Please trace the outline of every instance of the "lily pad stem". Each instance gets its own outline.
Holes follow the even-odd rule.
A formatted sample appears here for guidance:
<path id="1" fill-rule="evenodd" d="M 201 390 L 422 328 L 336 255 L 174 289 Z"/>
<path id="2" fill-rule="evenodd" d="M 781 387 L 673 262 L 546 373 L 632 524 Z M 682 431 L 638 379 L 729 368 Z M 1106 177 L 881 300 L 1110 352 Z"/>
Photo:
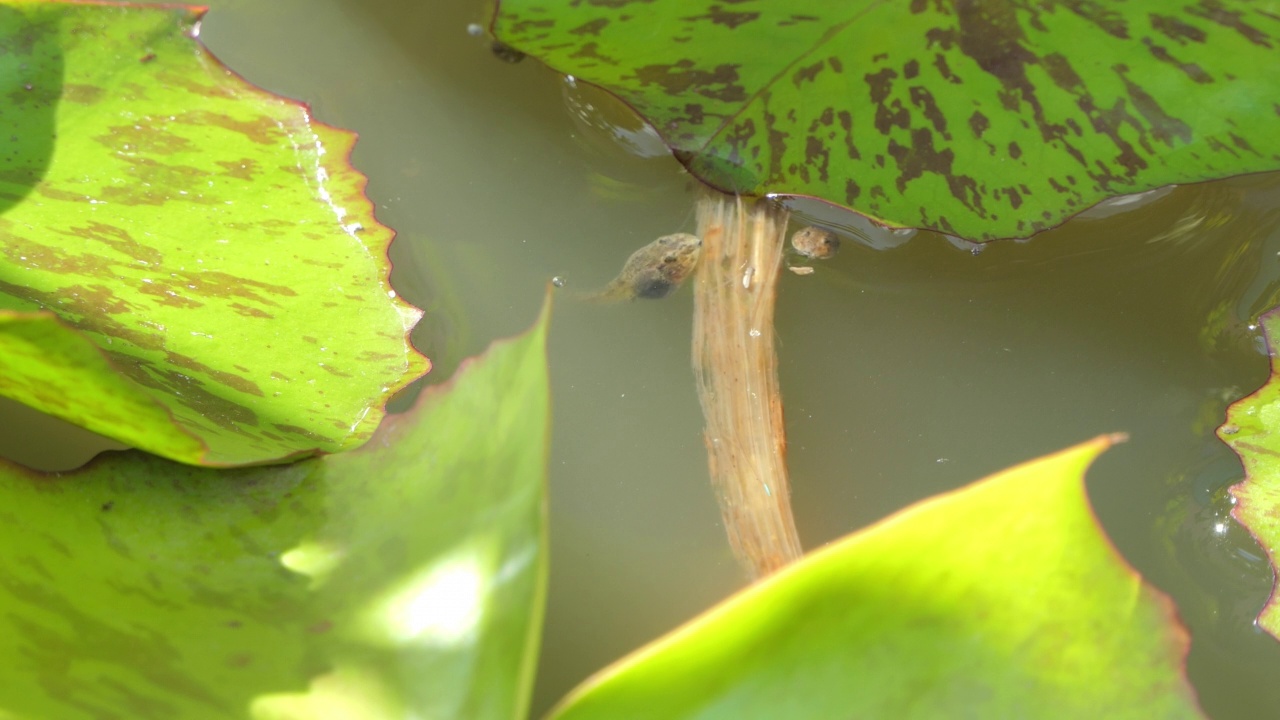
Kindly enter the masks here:
<path id="1" fill-rule="evenodd" d="M 777 283 L 781 268 L 788 212 L 770 203 L 707 191 L 697 201 L 698 234 L 703 239 L 702 255 L 694 286 L 693 363 L 705 424 L 705 437 L 711 476 L 733 552 L 754 579 L 762 577 L 801 557 L 802 552 L 790 505 L 790 493 L 785 464 L 785 439 L 773 325 Z"/>

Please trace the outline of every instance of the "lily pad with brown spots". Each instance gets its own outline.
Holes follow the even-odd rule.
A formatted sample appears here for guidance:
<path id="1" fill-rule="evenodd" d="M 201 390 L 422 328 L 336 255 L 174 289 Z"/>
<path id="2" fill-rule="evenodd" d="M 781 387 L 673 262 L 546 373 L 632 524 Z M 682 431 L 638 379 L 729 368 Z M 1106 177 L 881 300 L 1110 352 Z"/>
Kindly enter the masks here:
<path id="1" fill-rule="evenodd" d="M 1071 0 L 875 0 L 782 2 L 702 0 L 589 0 L 582 2 L 499 0 L 491 28 L 498 39 L 580 80 L 602 86 L 642 113 L 695 175 L 723 191 L 811 196 L 847 206 L 889 225 L 930 228 L 976 240 L 1032 235 L 1105 198 L 1166 185 L 1280 168 L 1280 17 L 1268 3 L 1249 0 L 1082 2 Z"/>
<path id="2" fill-rule="evenodd" d="M 40 474 L 0 459 L 0 699 L 0 718 L 180 720 L 359 718 L 524 718 L 532 684 L 546 585 L 545 487 L 549 428 L 546 344 L 547 311 L 533 329 L 516 339 L 497 343 L 446 384 L 428 388 L 411 411 L 388 418 L 364 448 L 285 465 L 224 469 L 186 466 L 137 451 L 109 454 L 72 473 Z"/>
<path id="3" fill-rule="evenodd" d="M 312 121 L 306 107 L 251 86 L 219 63 L 194 38 L 202 10 L 189 7 L 22 2 L 0 4 L 0 212 L 0 309 L 23 319 L 24 341 L 49 338 L 48 354 L 35 345 L 5 359 L 0 393 L 123 442 L 182 462 L 221 465 L 257 463 L 354 447 L 368 439 L 391 395 L 427 368 L 406 337 L 421 312 L 396 298 L 388 283 L 390 230 L 374 219 L 362 176 L 346 162 L 355 136 Z"/>

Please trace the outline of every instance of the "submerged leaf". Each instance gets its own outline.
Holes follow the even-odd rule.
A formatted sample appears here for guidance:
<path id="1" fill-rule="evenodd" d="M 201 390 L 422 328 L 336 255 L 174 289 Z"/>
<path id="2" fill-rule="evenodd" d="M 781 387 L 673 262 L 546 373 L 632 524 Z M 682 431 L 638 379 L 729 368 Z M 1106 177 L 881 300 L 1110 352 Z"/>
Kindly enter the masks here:
<path id="1" fill-rule="evenodd" d="M 411 412 L 389 417 L 367 445 L 357 451 L 277 466 L 217 470 L 181 465 L 136 451 L 105 455 L 75 473 L 43 476 L 0 460 L 0 620 L 0 717 L 149 720 L 446 717 L 510 720 L 526 713 L 539 637 L 546 578 L 544 498 L 548 441 L 547 314 L 525 336 L 495 345 L 448 384 L 427 389 Z"/>
<path id="2" fill-rule="evenodd" d="M 694 174 L 728 192 L 806 195 L 840 203 L 892 225 L 930 228 L 974 239 L 1031 235 L 1104 198 L 1165 185 L 1280 167 L 1278 120 L 1280 17 L 1250 0 L 1202 0 L 1175 5 L 1162 0 L 1098 3 L 998 0 L 945 0 L 741 3 L 677 0 L 562 2 L 501 0 L 491 28 L 499 39 L 580 80 L 603 86 L 644 115 Z"/>
<path id="3" fill-rule="evenodd" d="M 122 409 L 103 403 L 100 393 L 33 391 L 49 376 L 72 368 L 45 364 L 38 353 L 7 360 L 0 392 L 120 441 L 181 461 L 220 465 L 265 462 L 291 456 L 348 449 L 365 441 L 382 416 L 386 398 L 425 370 L 425 359 L 408 344 L 407 331 L 421 313 L 396 298 L 389 285 L 386 251 L 392 232 L 374 220 L 362 177 L 345 161 L 355 136 L 313 122 L 304 106 L 253 87 L 222 66 L 193 38 L 202 9 L 7 0 L 0 4 L 0 95 L 6 98 L 0 128 L 6 161 L 0 168 L 0 310 L 54 313 L 65 326 L 55 341 L 65 348 L 72 329 L 100 350 L 101 358 L 77 368 L 75 378 L 89 388 L 117 387 L 138 412 L 121 423 Z"/>
<path id="4" fill-rule="evenodd" d="M 1104 437 L 1011 469 L 963 489 L 917 505 L 801 560 L 609 669 L 571 694 L 552 716 L 558 720 L 646 718 L 734 718 L 1006 718 L 1201 718 L 1182 666 L 1188 643 L 1167 599 L 1143 583 L 1108 544 L 1087 504 L 1083 471 L 1113 440 Z"/>
<path id="5" fill-rule="evenodd" d="M 1265 333 L 1272 359 L 1272 376 L 1262 388 L 1229 406 L 1224 424 L 1218 428 L 1218 436 L 1236 452 L 1244 466 L 1247 479 L 1229 489 L 1236 503 L 1232 516 L 1248 529 L 1267 553 L 1274 573 L 1280 576 L 1280 567 L 1276 566 L 1280 558 L 1280 381 L 1276 380 L 1280 372 L 1280 310 L 1274 310 L 1261 317 L 1260 323 Z M 1280 640 L 1280 584 L 1276 585 L 1258 617 L 1258 625 Z"/>

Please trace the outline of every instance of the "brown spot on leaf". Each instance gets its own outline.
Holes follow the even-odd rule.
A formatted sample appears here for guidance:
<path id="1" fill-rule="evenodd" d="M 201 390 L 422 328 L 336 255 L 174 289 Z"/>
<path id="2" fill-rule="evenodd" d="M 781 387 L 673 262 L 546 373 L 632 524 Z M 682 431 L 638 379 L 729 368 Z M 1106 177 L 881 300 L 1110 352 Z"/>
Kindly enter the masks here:
<path id="1" fill-rule="evenodd" d="M 319 366 L 328 373 L 339 377 L 348 378 L 353 376 L 350 374 L 332 367 L 326 364 L 321 363 Z"/>
<path id="2" fill-rule="evenodd" d="M 1187 42 L 1203 43 L 1207 37 L 1204 30 L 1184 22 L 1176 17 L 1151 13 L 1149 17 L 1152 28 L 1166 37 L 1184 46 Z"/>
<path id="3" fill-rule="evenodd" d="M 761 16 L 759 12 L 740 12 L 727 10 L 721 5 L 710 5 L 707 14 L 680 18 L 689 21 L 709 20 L 713 23 L 733 29 L 756 20 Z"/>
<path id="4" fill-rule="evenodd" d="M 1057 53 L 1049 53 L 1040 58 L 1040 64 L 1057 87 L 1070 93 L 1079 94 L 1085 91 L 1083 80 L 1075 71 L 1066 57 Z"/>
<path id="5" fill-rule="evenodd" d="M 811 135 L 806 138 L 805 157 L 805 166 L 816 168 L 819 180 L 825 183 L 828 179 L 828 173 L 830 158 L 829 150 L 819 139 Z"/>
<path id="6" fill-rule="evenodd" d="M 950 148 L 939 150 L 935 148 L 933 135 L 927 128 L 916 128 L 911 131 L 911 146 L 904 146 L 891 139 L 889 143 L 889 153 L 897 163 L 899 174 L 896 183 L 898 192 L 902 193 L 910 181 L 920 177 L 926 172 L 939 175 L 945 181 L 954 197 L 979 216 L 986 216 L 977 184 L 972 177 L 953 174 L 954 153 Z"/>
<path id="7" fill-rule="evenodd" d="M 764 108 L 762 114 L 766 131 L 766 138 L 770 151 L 767 173 L 768 178 L 775 181 L 781 181 L 783 177 L 781 164 L 786 152 L 786 140 L 789 134 L 779 129 L 776 115 L 769 111 L 769 104 L 772 94 L 764 93 L 761 97 Z"/>
<path id="8" fill-rule="evenodd" d="M 895 97 L 890 103 L 886 103 L 893 90 L 893 80 L 898 77 L 897 72 L 889 68 L 884 68 L 877 72 L 863 77 L 870 90 L 870 101 L 876 105 L 875 120 L 876 129 L 883 135 L 887 135 L 894 126 L 906 129 L 910 127 L 910 114 Z"/>
<path id="9" fill-rule="evenodd" d="M 1060 0 L 1061 4 L 1066 6 L 1071 12 L 1089 21 L 1104 32 L 1119 39 L 1127 39 L 1129 35 L 1127 26 L 1122 16 L 1111 8 L 1108 3 L 1089 0 Z M 1040 30 L 1045 31 L 1042 25 Z"/>
<path id="10" fill-rule="evenodd" d="M 589 42 L 578 48 L 570 57 L 577 59 L 593 59 L 609 65 L 616 66 L 620 64 L 618 60 L 610 56 L 607 56 L 600 52 L 598 43 L 594 42 Z"/>
<path id="11" fill-rule="evenodd" d="M 166 351 L 166 360 L 173 366 L 180 367 L 205 376 L 240 393 L 261 397 L 265 395 L 257 384 L 248 379 L 230 372 L 215 369 L 208 366 L 191 357 L 170 351 Z"/>
<path id="12" fill-rule="evenodd" d="M 62 87 L 62 99 L 67 102 L 84 105 L 90 105 L 99 102 L 106 93 L 104 89 L 100 86 L 84 84 L 64 83 Z"/>
<path id="13" fill-rule="evenodd" d="M 137 262 L 149 265 L 159 265 L 165 257 L 157 248 L 138 243 L 127 230 L 117 226 L 92 221 L 83 226 L 73 226 L 67 230 L 51 229 L 59 234 L 77 237 L 103 244 Z"/>
<path id="14" fill-rule="evenodd" d="M 837 118 L 843 131 L 843 136 L 847 154 L 850 159 L 856 160 L 861 158 L 861 154 L 853 141 L 853 121 L 851 113 L 845 110 L 837 112 Z"/>
<path id="15" fill-rule="evenodd" d="M 598 36 L 601 30 L 609 24 L 609 19 L 605 18 L 597 18 L 570 30 L 570 34 L 582 36 L 587 35 Z"/>
<path id="16" fill-rule="evenodd" d="M 928 49 L 932 49 L 936 46 L 942 50 L 949 50 L 956 44 L 956 33 L 953 29 L 945 28 L 931 28 L 925 32 L 926 46 Z"/>
<path id="17" fill-rule="evenodd" d="M 275 428 L 284 433 L 303 437 L 317 444 L 332 443 L 331 439 L 312 432 L 304 428 L 287 424 L 273 424 Z"/>
<path id="18" fill-rule="evenodd" d="M 232 85 L 202 84 L 196 80 L 197 74 L 180 73 L 169 70 L 161 70 L 155 75 L 161 87 L 182 89 L 193 94 L 200 95 L 205 97 L 235 99 L 238 89 Z"/>
<path id="19" fill-rule="evenodd" d="M 111 178 L 110 184 L 98 190 L 98 197 L 109 202 L 132 206 L 148 205 L 157 206 L 172 201 L 179 201 L 205 205 L 220 203 L 222 199 L 211 193 L 206 194 L 208 175 L 206 171 L 187 165 L 164 163 L 149 157 L 141 156 L 118 155 L 115 159 L 127 165 L 126 177 Z"/>
<path id="20" fill-rule="evenodd" d="M 686 59 L 682 59 L 673 64 L 644 66 L 636 70 L 633 77 L 643 85 L 659 85 L 667 94 L 678 95 L 690 92 L 706 97 L 727 102 L 739 102 L 746 99 L 746 93 L 743 87 L 739 84 L 738 65 L 722 64 L 710 71 L 695 68 L 693 61 Z"/>
<path id="21" fill-rule="evenodd" d="M 3 253 L 13 265 L 66 275 L 97 277 L 110 277 L 116 275 L 115 267 L 121 264 L 121 260 L 91 253 L 76 253 L 60 247 L 52 247 L 36 243 L 22 236 L 2 231 L 0 240 L 3 244 Z"/>
<path id="22" fill-rule="evenodd" d="M 1265 455 L 1275 457 L 1280 457 L 1280 452 L 1270 448 L 1250 442 L 1237 440 L 1233 444 L 1238 447 L 1249 451 L 1254 454 Z"/>
<path id="23" fill-rule="evenodd" d="M 942 135 L 945 139 L 950 140 L 952 135 L 948 132 L 946 119 L 936 103 L 933 95 L 924 86 L 912 86 L 908 92 L 913 105 L 920 109 L 923 115 L 932 125 L 935 131 Z"/>
<path id="24" fill-rule="evenodd" d="M 298 293 L 288 286 L 270 284 L 248 278 L 244 278 L 220 271 L 177 271 L 176 275 L 187 285 L 196 285 L 192 290 L 204 296 L 224 298 L 237 297 L 261 304 L 279 307 L 278 303 L 271 299 L 269 295 L 278 295 L 286 297 L 295 297 Z"/>
<path id="25" fill-rule="evenodd" d="M 953 84 L 961 84 L 962 80 L 953 74 L 951 70 L 944 54 L 940 53 L 935 53 L 934 66 L 938 71 L 942 78 Z"/>
<path id="26" fill-rule="evenodd" d="M 819 61 L 811 65 L 799 68 L 792 76 L 792 81 L 795 86 L 800 87 L 806 81 L 813 81 L 825 67 L 825 61 Z"/>
<path id="27" fill-rule="evenodd" d="M 171 369 L 157 367 L 154 363 L 139 357 L 120 352 L 106 351 L 114 366 L 123 373 L 139 384 L 161 391 L 164 395 L 196 412 L 200 417 L 224 429 L 241 434 L 247 434 L 244 428 L 258 426 L 258 416 L 249 408 L 209 392 L 202 381 Z M 170 356 L 183 357 L 169 352 Z"/>
<path id="28" fill-rule="evenodd" d="M 980 139 L 985 132 L 990 127 L 990 123 L 987 117 L 979 111 L 975 111 L 969 118 L 968 123 L 976 138 Z"/>
<path id="29" fill-rule="evenodd" d="M 214 162 L 225 170 L 220 175 L 247 181 L 252 181 L 259 168 L 256 160 L 246 157 L 239 160 L 231 161 L 216 161 Z"/>
<path id="30" fill-rule="evenodd" d="M 1255 155 L 1260 155 L 1251 145 L 1247 140 L 1233 133 L 1228 133 L 1228 136 L 1236 147 L 1240 149 L 1251 153 Z"/>
<path id="31" fill-rule="evenodd" d="M 277 119 L 264 115 L 251 120 L 242 120 L 220 113 L 198 110 L 184 113 L 175 117 L 175 122 L 189 125 L 218 127 L 244 136 L 247 140 L 260 145 L 274 145 L 283 143 L 287 140 L 282 134 L 287 132 L 280 127 Z"/>
<path id="32" fill-rule="evenodd" d="M 511 37 L 526 36 L 531 35 L 536 38 L 545 38 L 547 33 L 540 33 L 535 30 L 551 28 L 555 26 L 555 21 L 548 19 L 530 19 L 526 18 L 515 21 L 511 26 L 509 33 Z"/>
<path id="33" fill-rule="evenodd" d="M 243 316 L 266 319 L 273 319 L 274 315 L 257 308 L 252 307 L 239 303 L 233 303 L 228 306 L 233 309 L 239 314 Z"/>
<path id="34" fill-rule="evenodd" d="M 1022 103 L 1030 107 L 1034 121 L 1044 139 L 1049 142 L 1062 136 L 1065 129 L 1048 121 L 1034 85 L 1028 77 L 1027 66 L 1037 62 L 1037 57 L 1024 46 L 1026 39 L 1017 17 L 1017 8 L 1011 4 L 993 0 L 978 0 L 957 5 L 958 47 L 983 70 L 998 80 L 1005 89 L 999 94 L 1003 108 L 1013 112 L 1022 112 Z"/>
<path id="35" fill-rule="evenodd" d="M 134 288 L 139 294 L 151 296 L 156 298 L 155 304 L 164 306 L 195 309 L 205 304 L 183 296 L 171 285 L 162 281 L 143 282 Z"/>
<path id="36" fill-rule="evenodd" d="M 1150 127 L 1150 134 L 1168 146 L 1172 146 L 1175 137 L 1185 143 L 1190 143 L 1193 135 L 1191 128 L 1181 120 L 1165 113 L 1156 100 L 1135 83 L 1130 80 L 1123 66 L 1116 66 L 1115 70 L 1125 84 L 1127 92 L 1134 105 Z M 1144 161 L 1140 167 L 1145 167 Z"/>
<path id="37" fill-rule="evenodd" d="M 94 141 L 116 152 L 151 155 L 170 155 L 180 152 L 192 152 L 197 149 L 188 139 L 170 132 L 162 128 L 134 124 L 110 126 L 108 134 L 93 137 Z"/>
<path id="38" fill-rule="evenodd" d="M 1196 5 L 1184 8 L 1187 12 L 1210 21 L 1218 25 L 1232 29 L 1247 39 L 1251 43 L 1262 47 L 1273 48 L 1270 36 L 1263 31 L 1250 25 L 1244 21 L 1242 12 L 1226 9 L 1219 0 L 1201 0 Z"/>
<path id="39" fill-rule="evenodd" d="M 1171 65 L 1186 74 L 1188 78 L 1197 83 L 1204 84 L 1210 83 L 1214 80 L 1198 64 L 1182 62 L 1173 57 L 1165 47 L 1156 44 L 1149 38 L 1143 38 L 1142 42 L 1146 46 L 1153 57 L 1162 62 Z"/>
<path id="40" fill-rule="evenodd" d="M 788 18 L 781 20 L 776 24 L 780 27 L 787 27 L 796 25 L 802 22 L 821 22 L 822 18 L 816 16 L 791 14 Z"/>
<path id="41" fill-rule="evenodd" d="M 1022 200 L 1020 193 L 1015 188 L 1005 188 L 1004 191 L 1009 200 L 1011 208 L 1015 210 L 1021 206 Z"/>

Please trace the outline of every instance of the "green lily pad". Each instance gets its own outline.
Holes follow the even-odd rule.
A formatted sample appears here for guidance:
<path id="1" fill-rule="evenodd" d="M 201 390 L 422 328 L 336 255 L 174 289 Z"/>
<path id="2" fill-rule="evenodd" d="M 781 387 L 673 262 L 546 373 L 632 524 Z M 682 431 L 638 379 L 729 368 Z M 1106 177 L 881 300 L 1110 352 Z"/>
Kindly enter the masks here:
<path id="1" fill-rule="evenodd" d="M 733 718 L 1047 718 L 1196 718 L 1202 716 L 1181 667 L 1189 644 L 1167 598 L 1150 588 L 1121 560 L 1099 528 L 1086 500 L 1082 474 L 1114 438 L 1103 437 L 997 474 L 961 490 L 926 501 L 810 555 L 608 669 L 572 693 L 550 716 L 558 720 L 649 718 Z"/>
<path id="2" fill-rule="evenodd" d="M 1204 0 L 1173 5 L 1163 0 L 1131 0 L 1121 3 L 907 0 L 895 2 L 805 0 L 771 3 L 673 0 L 560 2 L 499 0 L 491 29 L 497 38 L 567 74 L 611 91 L 646 117 L 695 176 L 725 191 L 813 196 L 850 207 L 890 225 L 931 228 L 977 240 L 1031 235 L 1106 197 L 1166 185 L 1280 167 L 1277 55 L 1280 17 L 1250 0 Z"/>
<path id="3" fill-rule="evenodd" d="M 1232 516 L 1249 530 L 1267 553 L 1274 571 L 1280 576 L 1280 383 L 1276 380 L 1280 371 L 1280 362 L 1276 359 L 1280 351 L 1280 310 L 1273 310 L 1260 318 L 1272 359 L 1272 375 L 1266 384 L 1254 393 L 1237 401 L 1228 407 L 1225 422 L 1218 429 L 1217 434 L 1240 458 L 1244 466 L 1246 479 L 1229 490 L 1236 501 Z M 1260 627 L 1280 640 L 1280 584 L 1277 584 L 1257 620 Z"/>
<path id="4" fill-rule="evenodd" d="M 427 389 L 411 412 L 388 417 L 368 444 L 357 451 L 282 465 L 218 470 L 179 464 L 137 451 L 105 455 L 72 474 L 42 475 L 0 460 L 0 623 L 0 717 L 157 720 L 437 717 L 514 719 L 527 711 L 540 632 L 546 577 L 545 498 L 549 424 L 545 309 L 536 327 L 517 339 L 496 344 L 445 385 Z"/>
<path id="5" fill-rule="evenodd" d="M 44 320 L 42 335 L 57 344 L 59 363 L 70 346 L 79 342 L 77 382 L 92 392 L 55 393 L 39 386 L 66 365 L 46 364 L 37 352 L 6 359 L 0 392 L 117 440 L 183 462 L 216 465 L 245 464 L 350 448 L 368 440 L 390 395 L 426 370 L 426 360 L 408 343 L 407 332 L 420 315 L 390 290 L 386 252 L 393 233 L 374 219 L 362 177 L 346 161 L 355 135 L 315 123 L 304 106 L 253 87 L 221 65 L 194 38 L 202 10 L 196 8 L 22 1 L 0 4 L 0 93 L 5 99 L 0 131 L 0 311 L 53 313 L 61 322 L 60 331 Z M 129 418 L 99 391 L 107 387 L 129 403 Z M 64 337 L 72 331 L 97 348 L 99 357 L 90 363 L 84 343 Z"/>

